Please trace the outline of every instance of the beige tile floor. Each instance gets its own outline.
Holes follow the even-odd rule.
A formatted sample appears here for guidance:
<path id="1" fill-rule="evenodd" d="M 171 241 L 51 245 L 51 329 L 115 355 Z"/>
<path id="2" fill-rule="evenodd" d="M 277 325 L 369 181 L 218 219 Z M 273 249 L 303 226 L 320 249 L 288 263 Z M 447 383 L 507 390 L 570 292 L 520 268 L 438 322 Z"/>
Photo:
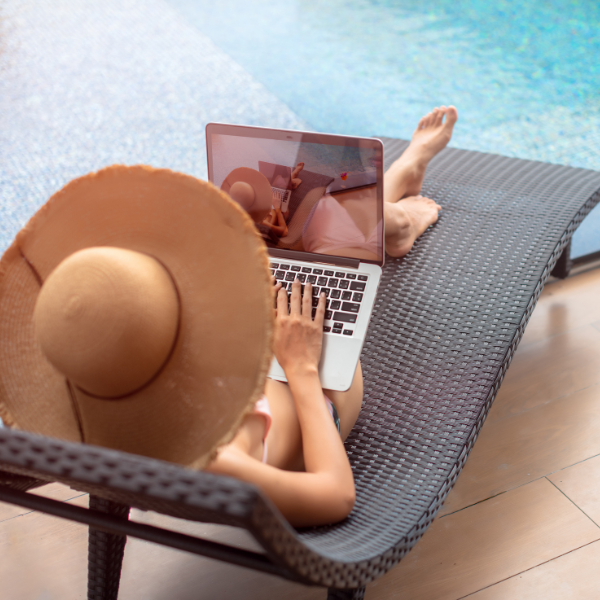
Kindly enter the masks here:
<path id="1" fill-rule="evenodd" d="M 471 600 L 593 600 L 600 598 L 600 268 L 547 284 L 480 436 L 460 478 L 435 522 L 409 555 L 397 567 L 367 588 L 366 600 L 456 600 L 467 597 Z M 0 598 L 47 600 L 84 599 L 86 594 L 86 529 L 82 526 L 0 503 Z M 292 600 L 324 600 L 325 592 L 131 539 L 126 546 L 120 600 L 170 600 L 286 598 Z M 251 548 L 253 541 L 233 529 L 181 522 L 150 513 L 134 512 L 133 518 Z M 37 492 L 85 506 L 88 498 L 54 483 Z"/>

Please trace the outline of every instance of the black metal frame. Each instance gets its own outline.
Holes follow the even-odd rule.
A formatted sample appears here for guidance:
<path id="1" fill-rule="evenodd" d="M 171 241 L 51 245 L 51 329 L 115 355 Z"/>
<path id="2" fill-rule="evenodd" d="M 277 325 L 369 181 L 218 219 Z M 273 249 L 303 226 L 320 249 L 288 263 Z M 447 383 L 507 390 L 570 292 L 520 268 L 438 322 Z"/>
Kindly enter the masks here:
<path id="1" fill-rule="evenodd" d="M 13 489 L 0 485 L 0 500 L 54 516 L 83 524 L 104 533 L 120 536 L 128 536 L 221 561 L 289 579 L 296 580 L 295 576 L 270 560 L 263 554 L 240 549 L 219 543 L 145 524 L 132 522 L 126 517 L 115 517 L 112 510 L 108 509 L 104 511 L 92 508 L 88 509 Z M 93 502 L 103 501 L 102 499 L 92 495 Z M 126 506 L 114 503 L 117 507 Z"/>

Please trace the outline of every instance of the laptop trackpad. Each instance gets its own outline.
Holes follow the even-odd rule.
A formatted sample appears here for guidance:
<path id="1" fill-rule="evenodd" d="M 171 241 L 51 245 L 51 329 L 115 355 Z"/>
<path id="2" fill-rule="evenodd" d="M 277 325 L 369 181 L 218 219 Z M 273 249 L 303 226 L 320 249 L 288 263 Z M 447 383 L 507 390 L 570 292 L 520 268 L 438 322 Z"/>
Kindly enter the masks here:
<path id="1" fill-rule="evenodd" d="M 319 369 L 322 388 L 342 391 L 348 390 L 352 382 L 362 347 L 362 340 L 334 335 L 323 335 L 323 349 Z M 274 356 L 268 376 L 277 380 L 286 381 L 284 372 Z"/>

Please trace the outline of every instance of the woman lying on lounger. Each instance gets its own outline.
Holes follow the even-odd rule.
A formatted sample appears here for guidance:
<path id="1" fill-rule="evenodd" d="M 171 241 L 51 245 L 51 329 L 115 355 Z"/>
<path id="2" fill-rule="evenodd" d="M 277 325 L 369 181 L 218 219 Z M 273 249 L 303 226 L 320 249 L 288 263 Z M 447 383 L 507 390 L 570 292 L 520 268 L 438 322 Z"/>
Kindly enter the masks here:
<path id="1" fill-rule="evenodd" d="M 261 223 L 268 227 L 278 237 L 284 237 L 288 235 L 287 219 L 289 215 L 289 207 L 283 212 L 281 199 L 273 194 L 273 207 L 266 218 Z M 302 182 L 299 176 L 304 166 L 304 162 L 299 162 L 291 172 L 290 186 L 292 190 L 297 189 Z M 286 181 L 281 178 L 281 182 L 276 179 L 271 185 L 275 188 L 285 188 L 287 185 Z"/>
<path id="2" fill-rule="evenodd" d="M 325 296 L 321 296 L 314 322 L 311 316 L 311 292 L 309 283 L 302 299 L 300 282 L 296 280 L 292 287 L 289 312 L 287 294 L 279 284 L 275 287 L 276 301 L 275 356 L 285 372 L 289 384 L 268 379 L 263 398 L 257 402 L 254 412 L 246 416 L 234 439 L 221 449 L 207 470 L 228 475 L 258 485 L 292 524 L 299 526 L 323 524 L 338 521 L 348 516 L 354 504 L 355 491 L 352 473 L 343 443 L 354 425 L 360 411 L 363 395 L 362 371 L 359 362 L 351 387 L 344 392 L 321 389 L 318 366 L 321 353 Z M 455 107 L 437 108 L 421 119 L 408 148 L 385 174 L 384 182 L 386 251 L 396 258 L 408 253 L 417 237 L 437 220 L 440 206 L 432 200 L 419 195 L 427 164 L 450 140 L 457 115 Z"/>
<path id="3" fill-rule="evenodd" d="M 286 289 L 269 285 L 266 251 L 246 215 L 211 185 L 180 173 L 144 166 L 115 165 L 73 180 L 49 199 L 20 232 L 0 260 L 0 416 L 6 425 L 65 440 L 92 444 L 232 476 L 259 486 L 294 526 L 315 525 L 339 521 L 351 512 L 355 498 L 353 475 L 343 444 L 359 415 L 363 393 L 362 371 L 359 363 L 350 388 L 344 392 L 322 390 L 317 367 L 321 354 L 325 299 L 322 295 L 313 321 L 310 284 L 302 300 L 300 281 L 293 282 L 289 309 Z M 457 110 L 443 107 L 422 118 L 409 147 L 385 175 L 386 248 L 394 257 L 407 253 L 418 235 L 437 219 L 439 205 L 418 195 L 428 161 L 449 142 Z M 289 383 L 265 380 L 271 359 L 271 345 Z M 264 212 L 271 208 L 271 185 L 259 177 L 264 187 Z M 254 202 L 243 180 L 237 191 L 239 201 Z M 270 295 L 272 288 L 276 296 L 275 322 Z"/>

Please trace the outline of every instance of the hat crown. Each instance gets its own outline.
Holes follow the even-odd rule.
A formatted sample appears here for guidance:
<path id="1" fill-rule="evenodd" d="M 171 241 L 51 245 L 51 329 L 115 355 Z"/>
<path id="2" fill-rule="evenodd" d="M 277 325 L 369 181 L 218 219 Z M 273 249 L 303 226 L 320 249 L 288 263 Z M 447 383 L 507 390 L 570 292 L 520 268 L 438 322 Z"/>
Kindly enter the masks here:
<path id="1" fill-rule="evenodd" d="M 106 247 L 95 247 L 76 252 L 61 262 L 46 280 L 37 299 L 34 314 L 36 335 L 45 356 L 68 380 L 89 394 L 103 398 L 119 398 L 135 392 L 154 379 L 168 360 L 177 338 L 179 319 L 179 297 L 171 275 L 159 261 L 149 255 L 120 248 Z"/>
<path id="2" fill-rule="evenodd" d="M 257 170 L 246 167 L 239 167 L 232 170 L 223 181 L 221 189 L 230 195 L 232 199 L 246 211 L 255 223 L 261 223 L 268 215 L 271 210 L 273 201 L 273 191 L 270 183 L 266 176 Z"/>
<path id="3" fill-rule="evenodd" d="M 231 440 L 245 414 L 262 393 L 272 358 L 271 346 L 273 330 L 272 285 L 266 248 L 246 212 L 226 194 L 211 184 L 183 174 L 147 166 L 114 165 L 71 181 L 32 216 L 0 260 L 0 414 L 6 424 L 39 434 L 88 443 L 200 468 L 208 464 L 217 447 Z M 255 170 L 262 184 L 249 180 L 266 205 L 273 192 L 267 179 Z M 85 295 L 78 286 L 87 279 Z"/>
<path id="4" fill-rule="evenodd" d="M 256 198 L 256 194 L 254 188 L 249 183 L 242 181 L 237 181 L 231 185 L 229 193 L 232 199 L 235 201 L 247 211 L 251 211 Z"/>

